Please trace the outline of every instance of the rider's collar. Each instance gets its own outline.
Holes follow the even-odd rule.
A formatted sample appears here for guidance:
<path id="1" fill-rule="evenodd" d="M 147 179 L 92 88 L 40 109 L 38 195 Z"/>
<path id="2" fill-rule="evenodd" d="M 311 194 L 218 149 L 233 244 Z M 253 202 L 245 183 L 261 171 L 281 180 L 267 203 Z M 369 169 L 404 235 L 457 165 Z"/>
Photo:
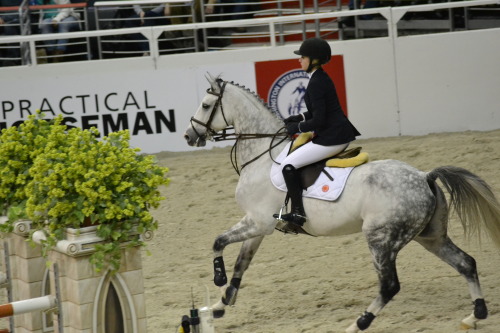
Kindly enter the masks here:
<path id="1" fill-rule="evenodd" d="M 309 77 L 310 78 L 311 78 L 313 74 L 317 71 L 317 68 L 315 69 L 309 73 L 307 73 Z"/>

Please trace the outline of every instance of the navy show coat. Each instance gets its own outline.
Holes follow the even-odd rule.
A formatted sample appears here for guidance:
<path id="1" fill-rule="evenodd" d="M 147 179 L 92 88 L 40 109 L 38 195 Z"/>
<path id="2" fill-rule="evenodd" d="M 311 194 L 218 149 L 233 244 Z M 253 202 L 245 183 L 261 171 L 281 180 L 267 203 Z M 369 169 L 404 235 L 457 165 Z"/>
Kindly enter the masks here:
<path id="1" fill-rule="evenodd" d="M 341 107 L 333 81 L 323 69 L 319 67 L 312 75 L 305 93 L 304 100 L 308 111 L 303 113 L 305 120 L 300 123 L 300 131 L 305 132 L 314 131 L 316 135 L 313 140 L 314 143 L 326 146 L 344 144 L 355 140 L 355 137 L 361 135 L 358 131 L 346 117 Z"/>

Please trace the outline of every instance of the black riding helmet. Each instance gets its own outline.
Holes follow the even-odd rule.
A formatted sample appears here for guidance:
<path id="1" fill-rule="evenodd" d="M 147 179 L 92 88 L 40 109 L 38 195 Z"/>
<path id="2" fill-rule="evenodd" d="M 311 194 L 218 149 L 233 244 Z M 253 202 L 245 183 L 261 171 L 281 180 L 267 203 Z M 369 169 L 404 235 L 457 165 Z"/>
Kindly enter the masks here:
<path id="1" fill-rule="evenodd" d="M 317 59 L 320 65 L 328 63 L 331 57 L 331 49 L 329 44 L 324 40 L 320 38 L 309 38 L 302 43 L 299 50 L 293 52 L 296 54 L 302 56 L 306 56 L 310 58 L 312 64 L 312 60 Z M 310 67 L 308 71 L 311 69 Z"/>

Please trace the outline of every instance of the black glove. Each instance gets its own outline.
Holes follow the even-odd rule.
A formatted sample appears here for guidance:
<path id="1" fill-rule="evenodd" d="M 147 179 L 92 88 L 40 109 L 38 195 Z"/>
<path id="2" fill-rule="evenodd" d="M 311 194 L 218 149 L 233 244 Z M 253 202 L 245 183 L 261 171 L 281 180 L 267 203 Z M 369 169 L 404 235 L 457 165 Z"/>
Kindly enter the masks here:
<path id="1" fill-rule="evenodd" d="M 287 126 L 288 123 L 295 122 L 299 122 L 303 120 L 304 120 L 302 115 L 298 114 L 300 115 L 297 115 L 291 116 L 285 119 L 284 118 L 284 122 Z"/>
<path id="2" fill-rule="evenodd" d="M 292 136 L 297 133 L 300 132 L 299 129 L 299 122 L 291 122 L 287 124 L 286 123 L 286 127 L 287 133 L 291 136 Z"/>

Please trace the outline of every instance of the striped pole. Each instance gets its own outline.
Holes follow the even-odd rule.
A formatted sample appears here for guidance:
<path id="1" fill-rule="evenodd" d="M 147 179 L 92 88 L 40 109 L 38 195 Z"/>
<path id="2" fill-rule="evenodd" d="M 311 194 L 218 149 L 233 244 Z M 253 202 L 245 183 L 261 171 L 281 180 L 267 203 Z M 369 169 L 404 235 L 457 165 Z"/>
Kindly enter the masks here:
<path id="1" fill-rule="evenodd" d="M 35 298 L 19 301 L 8 303 L 0 306 L 0 318 L 9 317 L 14 315 L 26 313 L 41 310 L 46 310 L 52 308 L 56 306 L 56 298 L 51 295 Z"/>

